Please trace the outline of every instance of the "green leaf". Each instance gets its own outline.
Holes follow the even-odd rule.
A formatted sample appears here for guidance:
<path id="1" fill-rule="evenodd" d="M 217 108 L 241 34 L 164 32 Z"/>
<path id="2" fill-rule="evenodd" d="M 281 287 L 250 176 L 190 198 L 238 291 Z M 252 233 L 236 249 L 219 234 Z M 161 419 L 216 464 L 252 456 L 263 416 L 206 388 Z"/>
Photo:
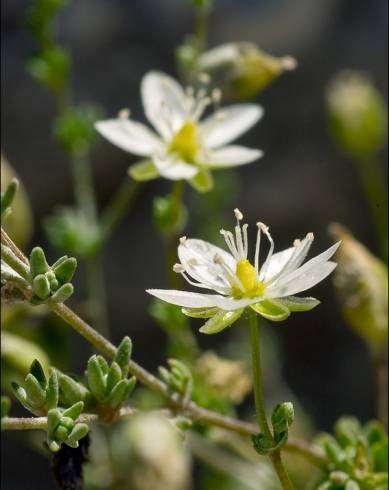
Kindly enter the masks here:
<path id="1" fill-rule="evenodd" d="M 59 425 L 61 420 L 62 414 L 60 409 L 56 408 L 48 411 L 47 418 L 47 429 L 49 437 L 52 438 L 55 431 Z"/>
<path id="2" fill-rule="evenodd" d="M 89 388 L 96 399 L 101 401 L 105 398 L 106 390 L 106 381 L 101 367 L 96 355 L 94 355 L 88 360 L 87 371 L 87 376 Z"/>
<path id="3" fill-rule="evenodd" d="M 25 389 L 16 383 L 15 382 L 11 382 L 11 386 L 15 396 L 18 400 L 23 406 L 26 406 L 27 402 L 27 394 Z"/>
<path id="4" fill-rule="evenodd" d="M 77 267 L 77 260 L 72 257 L 64 260 L 58 265 L 53 268 L 56 278 L 61 285 L 70 282 L 74 274 Z"/>
<path id="5" fill-rule="evenodd" d="M 312 297 L 303 297 L 289 296 L 287 297 L 278 299 L 277 301 L 287 308 L 292 312 L 300 312 L 309 311 L 316 307 L 316 306 L 320 304 L 320 301 Z"/>
<path id="6" fill-rule="evenodd" d="M 9 215 L 10 209 L 9 209 L 13 201 L 19 187 L 19 183 L 17 179 L 13 178 L 7 187 L 5 191 L 1 193 L 1 222 Z"/>
<path id="7" fill-rule="evenodd" d="M 43 249 L 39 247 L 36 247 L 31 251 L 30 258 L 31 275 L 34 279 L 38 274 L 44 274 L 49 271 L 49 266 L 46 260 L 45 255 Z"/>
<path id="8" fill-rule="evenodd" d="M 32 286 L 34 292 L 40 299 L 45 300 L 50 294 L 50 285 L 49 281 L 46 276 L 47 275 L 41 274 L 39 274 L 34 277 Z"/>
<path id="9" fill-rule="evenodd" d="M 148 181 L 159 177 L 159 173 L 153 162 L 150 160 L 144 160 L 140 162 L 133 165 L 128 169 L 128 173 L 135 181 L 142 182 Z"/>
<path id="10" fill-rule="evenodd" d="M 131 378 L 127 380 L 127 384 L 125 397 L 124 398 L 125 400 L 130 396 L 134 389 L 136 385 L 136 382 L 137 380 L 135 376 L 132 376 Z"/>
<path id="11" fill-rule="evenodd" d="M 66 444 L 72 447 L 78 447 L 78 441 L 83 438 L 88 434 L 89 430 L 89 426 L 83 423 L 77 423 L 72 430 L 65 441 Z"/>
<path id="12" fill-rule="evenodd" d="M 360 436 L 361 430 L 361 425 L 358 420 L 354 417 L 341 417 L 336 423 L 334 429 L 334 433 L 337 440 L 342 447 L 346 448 L 349 446 L 355 446 Z"/>
<path id="13" fill-rule="evenodd" d="M 61 373 L 59 376 L 59 381 L 60 397 L 62 402 L 66 405 L 72 405 L 79 401 L 85 401 L 89 393 L 86 387 L 85 387 L 80 383 L 76 381 L 71 377 Z"/>
<path id="14" fill-rule="evenodd" d="M 109 366 L 107 362 L 102 355 L 97 355 L 97 360 L 101 368 L 104 375 L 107 375 L 109 370 Z"/>
<path id="15" fill-rule="evenodd" d="M 27 400 L 30 405 L 34 408 L 39 408 L 43 406 L 45 402 L 46 396 L 45 390 L 42 389 L 38 381 L 32 374 L 28 374 L 25 379 L 25 387 L 27 395 Z"/>
<path id="16" fill-rule="evenodd" d="M 189 182 L 194 189 L 201 193 L 204 193 L 209 191 L 212 190 L 213 186 L 214 186 L 213 179 L 212 175 L 210 171 L 204 169 L 200 169 L 198 173 L 191 179 L 190 178 Z"/>
<path id="17" fill-rule="evenodd" d="M 153 201 L 153 217 L 154 225 L 161 234 L 166 234 L 179 233 L 184 229 L 187 219 L 187 212 L 186 208 L 182 202 L 177 202 L 173 195 L 169 195 L 165 197 L 155 197 Z"/>
<path id="18" fill-rule="evenodd" d="M 36 359 L 35 358 L 31 365 L 30 369 L 30 373 L 37 379 L 42 388 L 42 389 L 46 389 L 47 381 L 41 363 Z"/>
<path id="19" fill-rule="evenodd" d="M 220 309 L 216 307 L 213 307 L 209 308 L 182 308 L 181 310 L 184 315 L 194 318 L 210 318 L 214 316 L 220 311 Z"/>
<path id="20" fill-rule="evenodd" d="M 57 441 L 62 443 L 63 442 L 67 439 L 69 433 L 69 429 L 66 427 L 62 425 L 62 420 L 59 426 L 58 426 L 54 432 L 54 437 Z"/>
<path id="21" fill-rule="evenodd" d="M 49 373 L 49 378 L 46 393 L 46 400 L 45 404 L 47 409 L 53 409 L 58 405 L 59 393 L 58 377 L 55 369 L 50 368 Z"/>
<path id="22" fill-rule="evenodd" d="M 254 311 L 267 319 L 271 321 L 282 321 L 290 316 L 290 312 L 288 308 L 275 300 L 265 300 L 251 305 L 250 306 Z"/>
<path id="23" fill-rule="evenodd" d="M 126 380 L 120 380 L 116 385 L 111 391 L 109 395 L 106 400 L 106 402 L 111 408 L 115 410 L 119 408 L 124 402 L 126 397 L 127 391 L 127 385 L 128 381 Z"/>
<path id="24" fill-rule="evenodd" d="M 51 46 L 44 50 L 37 55 L 32 57 L 27 61 L 26 66 L 27 70 L 31 76 L 40 83 L 56 93 L 60 92 L 65 86 L 69 77 L 71 61 L 69 54 L 66 50 L 59 46 Z"/>
<path id="25" fill-rule="evenodd" d="M 107 376 L 107 392 L 109 393 L 117 383 L 121 380 L 122 376 L 122 372 L 121 369 L 118 364 L 114 361 L 111 365 L 110 369 Z"/>
<path id="26" fill-rule="evenodd" d="M 74 291 L 74 287 L 71 283 L 67 283 L 63 285 L 50 297 L 50 302 L 57 303 L 63 303 L 68 299 L 70 298 Z"/>
<path id="27" fill-rule="evenodd" d="M 123 377 L 127 377 L 128 373 L 129 362 L 131 358 L 132 350 L 132 340 L 127 336 L 122 339 L 122 340 L 117 350 L 114 360 L 119 366 L 121 370 Z"/>
<path id="28" fill-rule="evenodd" d="M 84 404 L 81 400 L 62 412 L 62 416 L 71 418 L 73 421 L 77 419 L 81 414 L 84 408 Z"/>
<path id="29" fill-rule="evenodd" d="M 232 311 L 221 310 L 217 313 L 211 318 L 200 328 L 199 332 L 206 334 L 214 334 L 219 332 L 233 324 L 242 314 L 244 310 L 244 308 Z"/>

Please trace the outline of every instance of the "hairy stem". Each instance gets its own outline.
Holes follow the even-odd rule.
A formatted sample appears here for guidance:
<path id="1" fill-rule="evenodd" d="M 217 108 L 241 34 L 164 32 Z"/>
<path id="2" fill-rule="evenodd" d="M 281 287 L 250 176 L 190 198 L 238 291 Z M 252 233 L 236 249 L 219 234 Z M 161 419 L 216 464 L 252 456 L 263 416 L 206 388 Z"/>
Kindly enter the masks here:
<path id="1" fill-rule="evenodd" d="M 251 310 L 249 314 L 250 322 L 251 345 L 252 351 L 252 360 L 253 378 L 256 413 L 259 427 L 262 432 L 269 440 L 274 440 L 267 421 L 264 403 L 262 375 L 261 368 L 260 341 L 258 318 L 257 314 Z M 280 450 L 277 450 L 270 454 L 270 457 L 283 489 L 286 490 L 293 490 L 293 486 L 285 469 L 282 462 Z"/>

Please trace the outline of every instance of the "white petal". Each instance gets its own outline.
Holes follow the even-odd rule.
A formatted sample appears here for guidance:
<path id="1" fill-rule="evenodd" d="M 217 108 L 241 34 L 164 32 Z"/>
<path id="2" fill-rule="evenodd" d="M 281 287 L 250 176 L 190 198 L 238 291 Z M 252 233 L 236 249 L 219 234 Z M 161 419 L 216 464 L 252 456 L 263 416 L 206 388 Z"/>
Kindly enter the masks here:
<path id="1" fill-rule="evenodd" d="M 216 307 L 227 311 L 231 311 L 246 307 L 246 306 L 260 301 L 264 298 L 242 299 L 238 300 L 231 298 L 218 295 L 208 294 L 203 294 L 183 291 L 173 290 L 150 289 L 146 292 L 162 300 L 175 305 L 188 308 L 193 308 Z"/>
<path id="2" fill-rule="evenodd" d="M 288 260 L 284 261 L 281 267 L 275 273 L 269 270 L 270 266 L 267 270 L 265 277 L 265 281 L 270 280 L 274 275 L 278 274 L 281 276 L 285 275 L 294 270 L 295 270 L 302 264 L 306 257 L 314 239 L 305 237 L 299 244 L 295 246 L 285 250 L 284 252 L 280 252 L 282 255 L 285 251 L 285 256 L 289 256 Z M 278 254 L 274 254 L 271 259 L 271 263 L 273 259 Z M 276 258 L 277 263 L 282 261 Z"/>
<path id="3" fill-rule="evenodd" d="M 146 116 L 156 129 L 165 139 L 169 139 L 175 131 L 179 130 L 186 118 L 186 111 L 184 106 L 185 100 L 185 95 L 181 86 L 172 78 L 164 73 L 151 71 L 144 76 L 141 83 L 141 92 L 142 100 Z"/>
<path id="4" fill-rule="evenodd" d="M 193 177 L 197 174 L 199 169 L 195 166 L 173 158 L 167 157 L 166 158 L 154 157 L 153 161 L 160 175 L 166 178 L 173 180 L 191 179 Z"/>
<path id="5" fill-rule="evenodd" d="M 141 156 L 150 156 L 153 152 L 158 150 L 161 146 L 161 141 L 154 133 L 141 123 L 138 123 L 128 119 L 117 119 L 98 121 L 95 126 L 99 133 L 112 143 L 125 151 Z"/>
<path id="6" fill-rule="evenodd" d="M 220 149 L 203 152 L 197 159 L 198 164 L 213 168 L 218 168 L 238 166 L 252 162 L 263 156 L 263 151 L 236 145 L 231 145 Z"/>
<path id="7" fill-rule="evenodd" d="M 274 284 L 276 286 L 270 286 L 265 293 L 266 298 L 281 298 L 287 296 L 293 295 L 311 288 L 324 279 L 334 270 L 337 264 L 333 262 L 322 262 L 322 263 L 314 265 L 309 268 L 303 270 L 304 266 L 303 266 L 292 273 L 284 277 Z"/>
<path id="8" fill-rule="evenodd" d="M 194 279 L 202 283 L 219 292 L 225 292 L 225 289 L 230 290 L 230 284 L 227 279 L 220 266 L 214 263 L 214 259 L 216 255 L 220 256 L 234 274 L 236 270 L 236 262 L 232 255 L 224 250 L 205 241 L 197 239 L 188 239 L 178 247 L 178 253 L 179 259 L 188 274 Z"/>
<path id="9" fill-rule="evenodd" d="M 267 280 L 279 272 L 285 265 L 292 255 L 295 250 L 295 247 L 291 247 L 281 251 L 273 254 L 268 265 L 267 271 L 265 275 L 265 281 Z"/>
<path id="10" fill-rule="evenodd" d="M 226 144 L 234 140 L 244 133 L 255 124 L 263 115 L 263 108 L 254 104 L 238 104 L 222 109 L 202 122 L 200 126 L 200 130 L 204 143 L 207 148 L 216 148 Z M 219 120 L 220 113 L 222 115 Z"/>

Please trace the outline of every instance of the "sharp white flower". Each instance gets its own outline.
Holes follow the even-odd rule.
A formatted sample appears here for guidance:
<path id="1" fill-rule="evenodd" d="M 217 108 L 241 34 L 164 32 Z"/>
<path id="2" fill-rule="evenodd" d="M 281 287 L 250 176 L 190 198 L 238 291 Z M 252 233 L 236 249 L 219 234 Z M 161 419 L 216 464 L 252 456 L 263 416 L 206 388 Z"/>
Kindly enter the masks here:
<path id="1" fill-rule="evenodd" d="M 141 95 L 146 116 L 154 130 L 138 122 L 131 120 L 129 110 L 122 110 L 117 118 L 96 122 L 96 129 L 108 140 L 125 151 L 147 159 L 131 167 L 130 174 L 137 180 L 147 180 L 160 176 L 173 180 L 187 180 L 200 191 L 208 190 L 212 184 L 211 176 L 209 170 L 236 166 L 253 162 L 262 156 L 262 151 L 229 144 L 254 125 L 263 116 L 263 108 L 254 104 L 238 104 L 223 108 L 218 108 L 221 94 L 217 88 L 208 96 L 205 89 L 201 88 L 196 93 L 191 86 L 184 90 L 172 77 L 159 72 L 151 71 L 144 76 L 141 83 Z M 210 105 L 214 106 L 214 113 L 200 122 L 201 116 Z"/>
<path id="2" fill-rule="evenodd" d="M 308 233 L 304 239 L 294 241 L 293 246 L 274 254 L 274 243 L 267 226 L 262 223 L 257 223 L 257 236 L 253 264 L 248 260 L 248 224 L 241 224 L 243 216 L 239 209 L 234 209 L 237 222 L 234 232 L 220 230 L 230 251 L 228 252 L 203 240 L 182 238 L 178 247 L 179 263 L 174 266 L 174 271 L 181 274 L 191 285 L 204 289 L 212 290 L 218 294 L 208 294 L 171 290 L 149 289 L 148 293 L 169 303 L 183 307 L 183 314 L 197 318 L 210 318 L 199 331 L 207 334 L 216 333 L 229 326 L 239 318 L 246 307 L 250 307 L 259 314 L 272 321 L 281 321 L 288 317 L 292 311 L 308 311 L 320 303 L 316 298 L 293 296 L 314 286 L 334 271 L 336 264 L 329 260 L 339 246 L 338 242 L 320 254 L 303 264 L 314 238 L 312 233 Z M 260 245 L 263 235 L 270 244 L 266 258 L 260 267 L 259 263 Z"/>

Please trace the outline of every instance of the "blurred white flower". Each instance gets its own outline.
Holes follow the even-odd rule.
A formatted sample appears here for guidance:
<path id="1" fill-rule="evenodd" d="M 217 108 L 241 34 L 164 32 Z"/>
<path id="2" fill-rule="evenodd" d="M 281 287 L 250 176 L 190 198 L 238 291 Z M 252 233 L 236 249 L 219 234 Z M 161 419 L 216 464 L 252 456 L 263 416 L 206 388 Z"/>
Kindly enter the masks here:
<path id="1" fill-rule="evenodd" d="M 135 155 L 146 157 L 147 160 L 133 166 L 129 172 L 136 180 L 146 180 L 159 176 L 174 180 L 186 179 L 199 190 L 208 190 L 212 184 L 209 169 L 217 169 L 247 164 L 261 157 L 263 151 L 229 144 L 255 124 L 263 116 L 263 109 L 255 104 L 237 104 L 222 109 L 217 107 L 222 93 L 216 88 L 209 97 L 203 87 L 196 92 L 191 86 L 185 90 L 171 77 L 162 73 L 151 71 L 144 76 L 141 83 L 141 95 L 146 116 L 153 126 L 155 131 L 138 122 L 132 121 L 128 110 L 121 111 L 118 118 L 96 122 L 96 129 L 109 141 L 122 149 Z M 201 122 L 198 121 L 209 105 L 214 105 L 216 111 Z"/>
<path id="2" fill-rule="evenodd" d="M 205 241 L 183 237 L 178 248 L 179 264 L 174 265 L 174 270 L 179 273 L 191 284 L 200 288 L 212 290 L 219 294 L 204 294 L 184 291 L 151 289 L 146 291 L 161 300 L 183 307 L 184 314 L 197 318 L 210 318 L 199 330 L 206 334 L 216 333 L 229 326 L 239 318 L 246 307 L 250 306 L 255 312 L 273 321 L 281 321 L 288 317 L 291 311 L 308 311 L 320 303 L 317 299 L 309 297 L 297 297 L 293 295 L 311 288 L 328 276 L 337 265 L 329 260 L 339 246 L 340 241 L 324 252 L 303 264 L 314 238 L 312 233 L 308 233 L 304 239 L 295 241 L 292 247 L 273 254 L 274 243 L 267 226 L 262 223 L 257 223 L 257 237 L 253 266 L 248 259 L 248 247 L 247 224 L 241 226 L 242 214 L 237 208 L 235 214 L 237 221 L 234 237 L 232 232 L 221 230 L 230 253 Z M 263 265 L 259 268 L 259 257 L 261 234 L 265 235 L 271 245 Z"/>

